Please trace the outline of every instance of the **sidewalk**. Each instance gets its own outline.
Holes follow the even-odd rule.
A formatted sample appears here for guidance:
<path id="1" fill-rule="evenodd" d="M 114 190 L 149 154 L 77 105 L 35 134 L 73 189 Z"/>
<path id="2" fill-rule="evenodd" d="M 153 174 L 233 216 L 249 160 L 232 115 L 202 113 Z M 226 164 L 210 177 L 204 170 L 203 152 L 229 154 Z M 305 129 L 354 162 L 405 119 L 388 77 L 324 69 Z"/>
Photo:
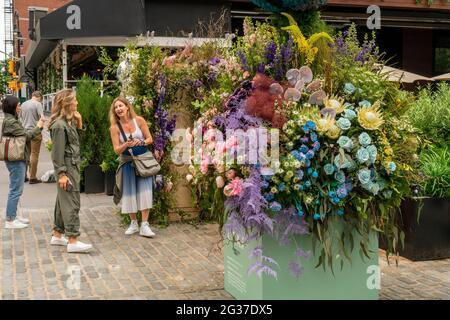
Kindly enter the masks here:
<path id="1" fill-rule="evenodd" d="M 0 162 L 0 235 L 1 239 L 0 262 L 0 299 L 211 299 L 233 299 L 223 288 L 223 259 L 222 246 L 217 224 L 209 224 L 196 226 L 174 223 L 164 229 L 152 226 L 157 236 L 152 240 L 135 235 L 126 237 L 116 207 L 112 205 L 112 198 L 104 195 L 82 195 L 82 208 L 80 212 L 82 240 L 94 244 L 94 251 L 89 254 L 68 254 L 64 247 L 50 247 L 49 242 L 53 219 L 53 208 L 56 195 L 56 184 L 26 185 L 20 204 L 20 210 L 23 216 L 30 218 L 32 226 L 23 230 L 3 230 L 8 183 L 8 173 L 4 164 Z M 393 260 L 389 267 L 380 251 L 381 287 L 380 299 L 450 299 L 450 259 L 415 263 L 402 258 L 397 269 Z M 50 155 L 43 145 L 38 170 L 39 176 L 51 168 Z"/>

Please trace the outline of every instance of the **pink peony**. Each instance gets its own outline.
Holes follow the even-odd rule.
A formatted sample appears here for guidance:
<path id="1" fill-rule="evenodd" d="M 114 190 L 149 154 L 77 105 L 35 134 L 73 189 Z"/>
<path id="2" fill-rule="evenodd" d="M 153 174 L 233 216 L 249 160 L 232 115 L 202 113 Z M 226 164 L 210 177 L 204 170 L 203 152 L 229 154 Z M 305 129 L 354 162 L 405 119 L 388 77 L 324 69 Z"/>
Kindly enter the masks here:
<path id="1" fill-rule="evenodd" d="M 229 197 L 232 196 L 238 196 L 242 191 L 242 180 L 239 178 L 234 178 L 224 189 L 224 194 Z"/>

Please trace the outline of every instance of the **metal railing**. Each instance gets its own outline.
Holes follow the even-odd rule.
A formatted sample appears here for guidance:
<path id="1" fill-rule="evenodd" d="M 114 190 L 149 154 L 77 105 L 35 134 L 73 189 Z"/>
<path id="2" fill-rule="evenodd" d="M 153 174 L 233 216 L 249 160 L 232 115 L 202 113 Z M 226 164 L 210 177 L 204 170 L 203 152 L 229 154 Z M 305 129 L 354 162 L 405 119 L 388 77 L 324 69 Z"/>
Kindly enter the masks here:
<path id="1" fill-rule="evenodd" d="M 45 113 L 50 114 L 56 92 L 52 93 L 46 94 L 43 95 L 43 100 L 42 102 L 44 110 Z M 103 97 L 105 88 L 105 84 L 112 83 L 116 82 L 112 80 L 104 81 L 106 80 L 92 80 L 95 82 L 99 82 L 100 84 L 100 96 Z M 65 87 L 67 88 L 71 88 L 76 91 L 76 85 L 79 80 L 69 80 L 65 82 Z"/>

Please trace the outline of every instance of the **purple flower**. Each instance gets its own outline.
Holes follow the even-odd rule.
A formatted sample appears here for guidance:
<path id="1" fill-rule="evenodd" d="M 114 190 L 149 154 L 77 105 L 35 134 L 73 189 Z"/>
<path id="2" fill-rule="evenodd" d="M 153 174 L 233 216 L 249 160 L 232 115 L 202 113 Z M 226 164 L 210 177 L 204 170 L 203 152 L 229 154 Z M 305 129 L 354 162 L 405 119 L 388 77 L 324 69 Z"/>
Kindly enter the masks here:
<path id="1" fill-rule="evenodd" d="M 337 190 L 336 193 L 337 197 L 341 199 L 345 198 L 348 194 L 348 192 L 346 188 L 345 189 L 345 185 L 341 185 Z"/>
<path id="2" fill-rule="evenodd" d="M 299 265 L 300 264 L 294 261 L 291 261 L 289 264 L 289 269 L 292 275 L 298 279 L 301 274 L 303 273 L 303 268 Z"/>
<path id="3" fill-rule="evenodd" d="M 220 61 L 220 58 L 215 57 L 211 59 L 210 58 L 209 64 L 213 66 L 217 65 Z"/>
<path id="4" fill-rule="evenodd" d="M 274 62 L 276 56 L 277 48 L 276 43 L 272 41 L 266 48 L 265 52 L 265 56 L 267 65 L 272 66 Z"/>
<path id="5" fill-rule="evenodd" d="M 194 87 L 197 88 L 201 87 L 202 85 L 203 87 L 203 82 L 200 80 L 196 80 L 194 83 Z"/>
<path id="6" fill-rule="evenodd" d="M 246 58 L 243 52 L 241 51 L 243 50 L 238 50 L 237 54 L 244 69 L 244 70 L 249 71 L 250 71 L 250 67 L 249 66 Z"/>

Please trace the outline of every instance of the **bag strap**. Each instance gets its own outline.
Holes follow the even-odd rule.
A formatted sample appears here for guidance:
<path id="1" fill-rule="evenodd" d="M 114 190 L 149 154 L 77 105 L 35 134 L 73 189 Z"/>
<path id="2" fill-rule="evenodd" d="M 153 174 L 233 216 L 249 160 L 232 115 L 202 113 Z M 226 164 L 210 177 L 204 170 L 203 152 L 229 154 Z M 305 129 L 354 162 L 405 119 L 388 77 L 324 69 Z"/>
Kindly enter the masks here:
<path id="1" fill-rule="evenodd" d="M 128 139 L 126 135 L 120 122 L 119 120 L 117 123 L 117 124 L 124 140 L 124 142 L 128 141 Z M 132 157 L 134 156 L 132 152 L 132 149 L 130 148 L 128 148 L 128 150 Z"/>

